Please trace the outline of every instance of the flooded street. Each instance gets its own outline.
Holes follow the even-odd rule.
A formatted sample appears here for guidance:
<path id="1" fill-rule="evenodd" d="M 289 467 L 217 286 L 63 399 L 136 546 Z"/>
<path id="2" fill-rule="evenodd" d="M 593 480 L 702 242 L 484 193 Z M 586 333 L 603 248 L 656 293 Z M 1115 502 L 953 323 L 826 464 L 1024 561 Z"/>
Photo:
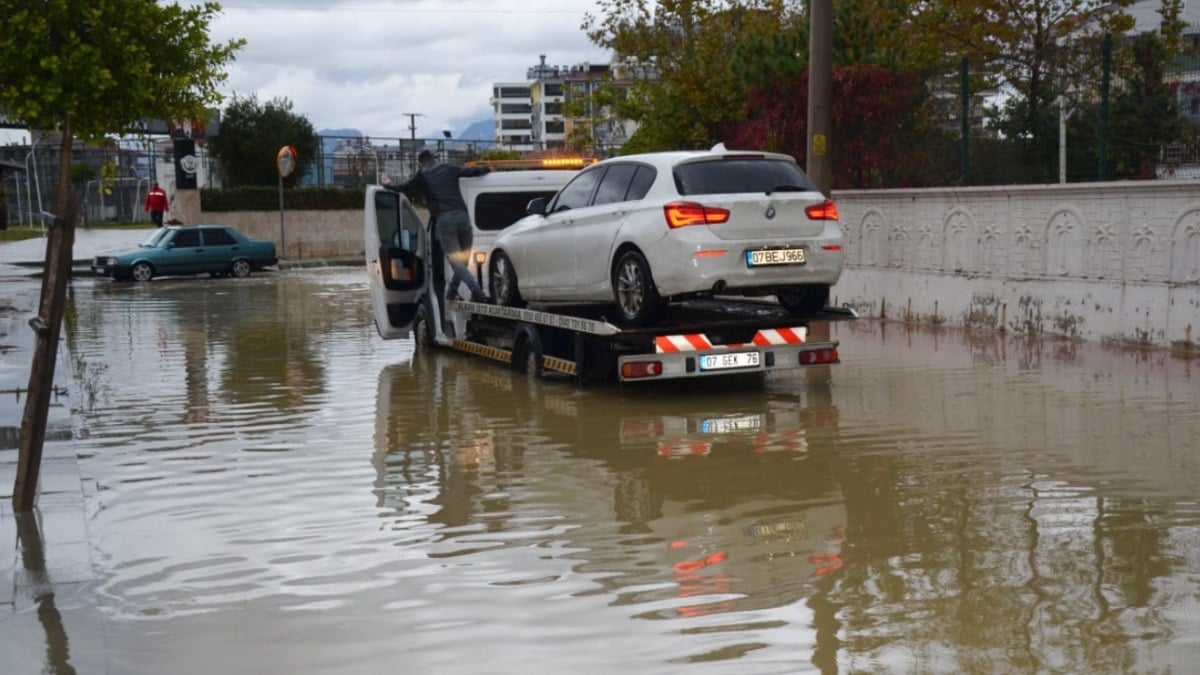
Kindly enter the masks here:
<path id="1" fill-rule="evenodd" d="M 82 473 L 91 582 L 57 593 L 58 622 L 26 603 L 0 621 L 0 671 L 106 673 L 462 673 L 1191 672 L 1200 647 L 1200 360 L 1086 344 L 865 321 L 832 326 L 844 362 L 827 370 L 671 387 L 574 386 L 570 381 L 537 381 L 478 358 L 443 351 L 414 354 L 411 341 L 381 342 L 372 325 L 363 271 L 347 268 L 268 273 L 241 280 L 181 279 L 139 284 L 76 280 L 64 334 L 74 441 Z"/>

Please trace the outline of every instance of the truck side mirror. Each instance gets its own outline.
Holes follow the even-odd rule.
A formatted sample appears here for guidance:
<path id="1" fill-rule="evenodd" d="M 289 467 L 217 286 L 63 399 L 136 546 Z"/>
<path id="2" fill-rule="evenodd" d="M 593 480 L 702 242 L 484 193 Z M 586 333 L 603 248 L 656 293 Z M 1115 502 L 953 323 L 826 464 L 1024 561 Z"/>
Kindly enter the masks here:
<path id="1" fill-rule="evenodd" d="M 546 211 L 547 200 L 543 197 L 539 197 L 528 202 L 526 211 L 527 215 L 545 215 Z"/>

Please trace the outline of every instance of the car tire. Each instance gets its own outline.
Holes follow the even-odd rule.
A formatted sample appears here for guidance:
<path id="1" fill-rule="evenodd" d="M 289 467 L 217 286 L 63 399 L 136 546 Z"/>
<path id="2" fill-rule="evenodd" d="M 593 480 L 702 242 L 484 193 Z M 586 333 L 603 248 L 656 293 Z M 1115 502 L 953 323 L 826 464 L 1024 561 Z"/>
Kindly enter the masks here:
<path id="1" fill-rule="evenodd" d="M 229 274 L 236 278 L 244 278 L 250 275 L 251 271 L 251 266 L 248 260 L 242 259 L 237 259 L 232 262 L 229 269 Z"/>
<path id="2" fill-rule="evenodd" d="M 492 296 L 497 305 L 516 307 L 523 307 L 525 303 L 521 297 L 516 274 L 511 261 L 503 251 L 495 251 L 492 256 L 491 267 L 489 276 Z"/>
<path id="3" fill-rule="evenodd" d="M 619 256 L 613 268 L 613 292 L 618 311 L 624 322 L 635 325 L 644 325 L 653 321 L 661 311 L 662 301 L 655 286 L 648 263 L 639 251 L 629 250 Z"/>
<path id="4" fill-rule="evenodd" d="M 143 262 L 137 262 L 131 269 L 130 276 L 134 281 L 141 282 L 148 282 L 154 277 L 154 269 L 149 263 Z"/>
<path id="5" fill-rule="evenodd" d="M 791 315 L 800 318 L 811 318 L 821 311 L 827 304 L 830 296 L 830 287 L 826 285 L 809 285 L 782 290 L 777 293 L 777 298 L 781 306 L 785 308 Z"/>

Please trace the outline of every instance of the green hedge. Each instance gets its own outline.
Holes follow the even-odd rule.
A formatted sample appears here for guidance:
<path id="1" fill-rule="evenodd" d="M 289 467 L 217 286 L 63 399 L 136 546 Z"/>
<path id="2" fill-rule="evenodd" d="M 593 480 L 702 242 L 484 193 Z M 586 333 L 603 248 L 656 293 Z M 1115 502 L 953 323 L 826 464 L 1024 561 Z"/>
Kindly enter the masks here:
<path id="1" fill-rule="evenodd" d="M 238 211 L 279 211 L 279 192 L 277 187 L 255 186 L 225 189 L 201 189 L 201 210 L 213 212 Z M 364 203 L 364 190 L 360 188 L 301 187 L 284 189 L 284 202 L 286 210 L 362 210 Z"/>

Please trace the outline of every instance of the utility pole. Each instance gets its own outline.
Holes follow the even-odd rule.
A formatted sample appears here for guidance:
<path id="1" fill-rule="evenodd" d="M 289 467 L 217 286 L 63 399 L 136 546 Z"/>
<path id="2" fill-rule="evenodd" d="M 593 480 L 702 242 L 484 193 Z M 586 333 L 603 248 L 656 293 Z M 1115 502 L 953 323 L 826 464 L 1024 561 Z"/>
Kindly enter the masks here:
<path id="1" fill-rule="evenodd" d="M 807 173 L 821 192 L 829 197 L 832 185 L 832 161 L 829 153 L 830 147 L 832 88 L 832 43 L 833 21 L 832 0 L 812 0 L 810 4 L 810 41 L 808 95 L 808 136 L 806 166 Z"/>
<path id="2" fill-rule="evenodd" d="M 426 115 L 419 113 L 401 113 L 401 114 L 410 118 L 410 122 L 409 127 L 411 136 L 410 137 L 413 142 L 412 146 L 412 158 L 410 164 L 411 174 L 416 174 L 416 162 L 415 135 L 416 125 L 415 121 L 417 117 L 422 117 Z"/>

